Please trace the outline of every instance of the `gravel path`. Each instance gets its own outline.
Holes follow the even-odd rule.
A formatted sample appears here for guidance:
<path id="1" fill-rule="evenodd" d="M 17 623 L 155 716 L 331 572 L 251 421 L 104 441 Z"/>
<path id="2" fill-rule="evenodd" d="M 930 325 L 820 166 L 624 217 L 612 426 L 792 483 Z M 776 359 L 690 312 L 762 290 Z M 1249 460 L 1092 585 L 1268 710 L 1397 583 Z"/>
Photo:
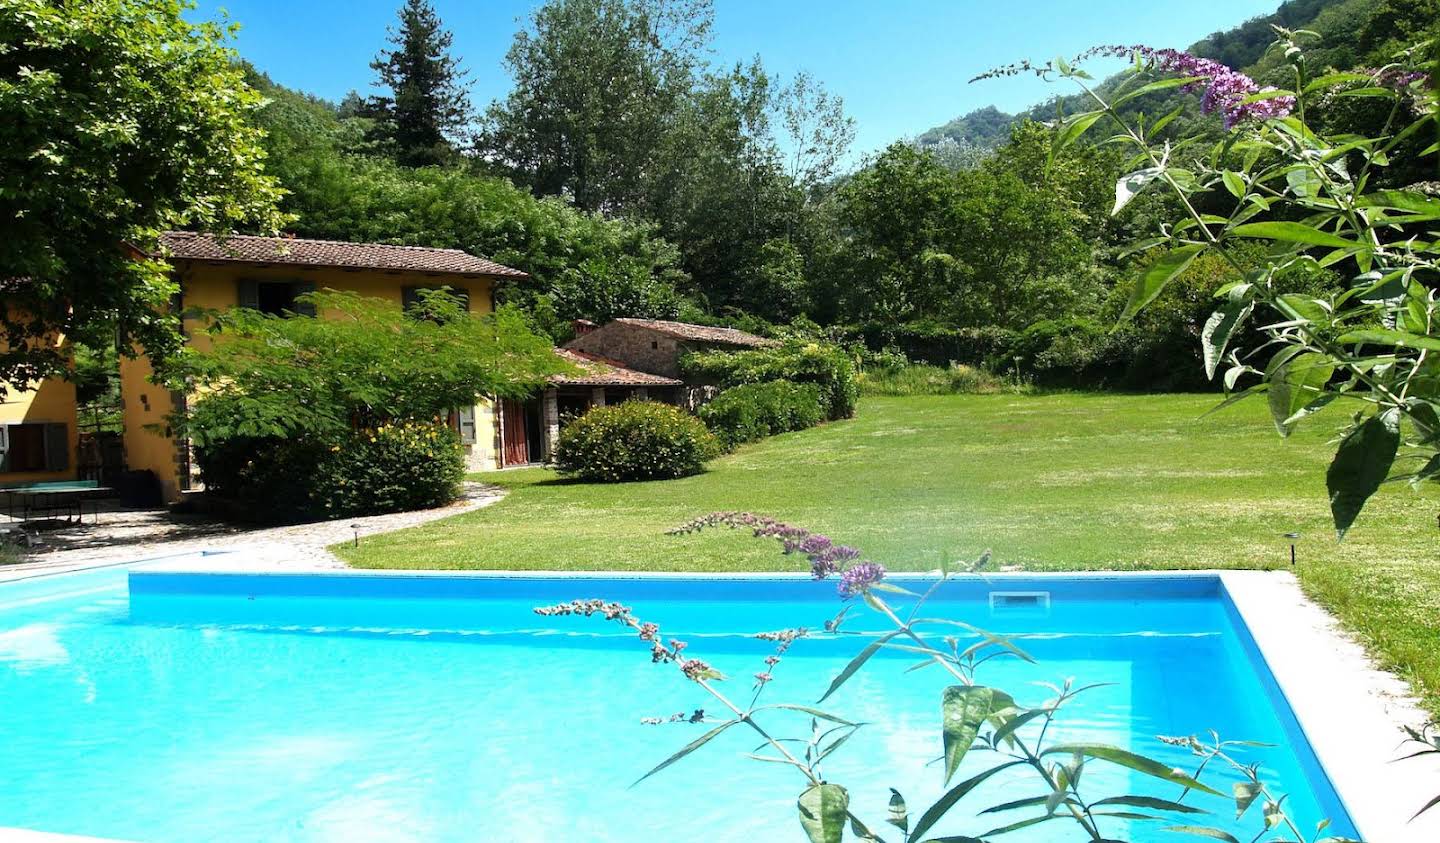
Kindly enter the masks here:
<path id="1" fill-rule="evenodd" d="M 171 514 L 167 511 L 101 507 L 98 525 L 87 520 L 83 526 L 69 525 L 33 534 L 38 544 L 26 553 L 25 561 L 0 568 L 0 581 L 36 575 L 209 550 L 242 550 L 246 568 L 291 569 L 342 568 L 345 564 L 325 548 L 330 545 L 360 537 L 402 529 L 481 508 L 502 499 L 504 492 L 497 487 L 476 483 L 466 483 L 461 498 L 449 506 L 433 509 L 275 527 L 257 527 L 229 524 L 204 516 Z"/>

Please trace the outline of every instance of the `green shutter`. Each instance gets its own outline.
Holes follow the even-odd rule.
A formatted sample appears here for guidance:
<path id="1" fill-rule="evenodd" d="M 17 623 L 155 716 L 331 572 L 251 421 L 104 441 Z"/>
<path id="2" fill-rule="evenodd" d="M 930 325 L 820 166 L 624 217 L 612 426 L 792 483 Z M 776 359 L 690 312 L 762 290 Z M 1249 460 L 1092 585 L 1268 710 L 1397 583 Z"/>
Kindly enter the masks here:
<path id="1" fill-rule="evenodd" d="M 305 294 L 316 292 L 316 284 L 312 282 L 299 281 L 292 283 L 290 291 L 292 298 Z M 317 315 L 315 305 L 309 302 L 294 302 L 294 312 L 298 315 L 313 317 Z"/>
<path id="2" fill-rule="evenodd" d="M 68 471 L 70 454 L 68 425 L 64 423 L 46 423 L 44 433 L 45 471 Z"/>
<path id="3" fill-rule="evenodd" d="M 462 444 L 470 445 L 476 443 L 476 421 L 475 406 L 459 407 L 456 412 L 458 433 Z"/>
<path id="4" fill-rule="evenodd" d="M 238 280 L 237 285 L 237 303 L 239 307 L 259 310 L 259 283 L 254 280 Z"/>

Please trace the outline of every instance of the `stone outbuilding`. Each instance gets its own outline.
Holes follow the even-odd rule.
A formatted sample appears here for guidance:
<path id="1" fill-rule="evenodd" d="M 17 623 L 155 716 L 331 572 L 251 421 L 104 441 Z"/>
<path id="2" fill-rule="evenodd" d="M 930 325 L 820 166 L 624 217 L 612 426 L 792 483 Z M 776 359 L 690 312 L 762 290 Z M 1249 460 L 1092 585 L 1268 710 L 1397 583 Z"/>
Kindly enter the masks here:
<path id="1" fill-rule="evenodd" d="M 674 379 L 682 379 L 680 360 L 686 352 L 715 350 L 738 351 L 779 345 L 777 341 L 735 329 L 664 320 L 621 318 L 597 327 L 584 321 L 576 323 L 576 337 L 565 345 L 566 349 L 600 356 L 617 361 L 632 370 Z M 692 410 L 713 396 L 714 387 L 699 383 L 686 383 L 678 393 L 676 402 Z"/>
<path id="2" fill-rule="evenodd" d="M 566 348 L 556 349 L 558 355 L 579 369 L 577 374 L 552 376 L 540 394 L 528 400 L 501 399 L 495 418 L 497 450 L 501 467 L 543 463 L 549 460 L 564 424 L 591 408 L 633 399 L 676 403 L 683 385 L 679 379 L 656 375 L 627 368 L 618 361 Z"/>

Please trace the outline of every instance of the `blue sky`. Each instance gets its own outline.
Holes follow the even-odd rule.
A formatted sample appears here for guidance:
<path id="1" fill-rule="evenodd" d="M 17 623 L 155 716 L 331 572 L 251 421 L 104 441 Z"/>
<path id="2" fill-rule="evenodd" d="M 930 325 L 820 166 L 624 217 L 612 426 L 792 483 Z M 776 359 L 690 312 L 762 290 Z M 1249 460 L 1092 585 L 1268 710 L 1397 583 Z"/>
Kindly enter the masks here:
<path id="1" fill-rule="evenodd" d="M 858 124 L 857 153 L 869 152 L 987 104 L 1012 112 L 1069 89 L 1028 77 L 969 84 L 967 80 L 986 69 L 1022 58 L 1043 59 L 1109 43 L 1183 47 L 1210 33 L 1275 9 L 1279 0 L 1209 0 L 1200 4 L 1167 0 L 743 0 L 716 0 L 714 59 L 727 64 L 759 54 L 770 72 L 787 76 L 805 69 L 841 96 Z M 400 0 L 203 0 L 198 14 L 208 17 L 223 7 L 243 27 L 236 43 L 241 54 L 282 84 L 336 100 L 353 88 L 366 92 L 373 77 L 370 65 Z M 455 48 L 475 79 L 474 96 L 478 107 L 504 95 L 510 86 L 501 61 L 514 33 L 537 0 L 433 0 L 439 14 L 455 35 Z M 1092 71 L 1109 72 L 1119 64 L 1092 66 Z"/>

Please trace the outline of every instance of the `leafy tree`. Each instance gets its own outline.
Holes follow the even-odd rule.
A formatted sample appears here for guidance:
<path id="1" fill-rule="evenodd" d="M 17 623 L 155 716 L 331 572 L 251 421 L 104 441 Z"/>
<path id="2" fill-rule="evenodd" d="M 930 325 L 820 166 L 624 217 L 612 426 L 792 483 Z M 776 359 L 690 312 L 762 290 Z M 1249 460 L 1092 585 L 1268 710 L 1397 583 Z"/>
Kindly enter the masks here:
<path id="1" fill-rule="evenodd" d="M 553 353 L 550 342 L 530 332 L 521 314 L 507 308 L 482 316 L 471 315 L 458 298 L 443 291 L 421 291 L 421 300 L 406 313 L 394 302 L 325 290 L 304 297 L 324 318 L 279 317 L 244 308 L 207 316 L 213 342 L 172 359 L 163 371 L 169 385 L 200 396 L 170 421 L 176 430 L 202 447 L 235 438 L 280 438 L 328 441 L 355 428 L 397 422 L 434 420 L 456 407 L 471 405 L 481 395 L 522 397 L 566 366 Z"/>
<path id="2" fill-rule="evenodd" d="M 247 86 L 226 41 L 231 29 L 216 23 L 190 23 L 183 14 L 193 6 L 170 0 L 98 0 L 81 4 L 11 0 L 0 5 L 0 187 L 0 280 L 5 306 L 0 321 L 0 382 L 14 385 L 67 371 L 66 352 L 51 341 L 58 334 L 99 347 L 119 341 L 125 350 L 140 343 L 154 359 L 164 359 L 179 347 L 180 337 L 166 309 L 178 289 L 163 261 L 152 257 L 161 231 L 189 226 L 223 231 L 244 225 L 271 231 L 283 221 L 275 207 L 281 191 L 262 168 L 261 131 L 250 121 L 262 98 Z"/>
<path id="3" fill-rule="evenodd" d="M 376 119 L 375 135 L 391 146 L 398 161 L 409 166 L 436 164 L 451 159 L 454 151 L 451 143 L 471 120 L 468 74 L 450 53 L 453 37 L 443 26 L 429 0 L 407 0 L 398 13 L 400 29 L 390 31 L 389 40 L 395 49 L 382 50 L 370 67 L 377 72 L 379 83 L 390 90 L 390 95 L 371 97 L 364 112 Z"/>
<path id="4" fill-rule="evenodd" d="M 644 196 L 648 169 L 667 134 L 667 127 L 693 83 L 708 37 L 713 14 L 709 0 L 550 0 L 532 14 L 531 29 L 518 32 L 505 60 L 515 84 L 506 99 L 490 108 L 482 145 L 520 182 L 542 195 L 567 195 L 584 210 L 629 208 Z"/>
<path id="5" fill-rule="evenodd" d="M 818 189 L 832 178 L 854 140 L 856 132 L 855 121 L 845 113 L 843 99 L 828 92 L 823 85 L 807 73 L 801 72 L 779 94 L 782 123 L 791 150 L 788 164 L 790 180 L 810 190 Z"/>
<path id="6" fill-rule="evenodd" d="M 1053 185 L 1041 180 L 1032 184 L 1002 165 L 951 173 L 930 154 L 898 142 L 840 189 L 837 199 L 844 240 L 833 257 L 834 271 L 842 279 L 843 311 L 853 319 L 898 324 L 928 317 L 963 326 L 1018 326 L 1073 310 L 1078 300 L 1097 298 L 1074 287 L 1090 281 L 1090 251 L 1079 234 L 1077 211 Z"/>
<path id="7" fill-rule="evenodd" d="M 364 138 L 368 119 L 354 117 L 342 118 L 334 107 L 261 79 L 257 81 L 271 102 L 257 116 L 267 131 L 268 167 L 289 190 L 282 205 L 298 217 L 290 228 L 300 236 L 463 249 L 527 271 L 531 278 L 503 283 L 498 290 L 500 300 L 534 310 L 546 307 L 545 331 L 561 339 L 571 319 L 584 318 L 600 321 L 619 315 L 671 318 L 678 309 L 677 285 L 685 281 L 676 247 L 658 237 L 653 225 L 583 212 L 559 198 L 540 199 L 502 179 L 459 166 L 410 169 L 382 157 L 363 154 L 370 148 Z"/>

